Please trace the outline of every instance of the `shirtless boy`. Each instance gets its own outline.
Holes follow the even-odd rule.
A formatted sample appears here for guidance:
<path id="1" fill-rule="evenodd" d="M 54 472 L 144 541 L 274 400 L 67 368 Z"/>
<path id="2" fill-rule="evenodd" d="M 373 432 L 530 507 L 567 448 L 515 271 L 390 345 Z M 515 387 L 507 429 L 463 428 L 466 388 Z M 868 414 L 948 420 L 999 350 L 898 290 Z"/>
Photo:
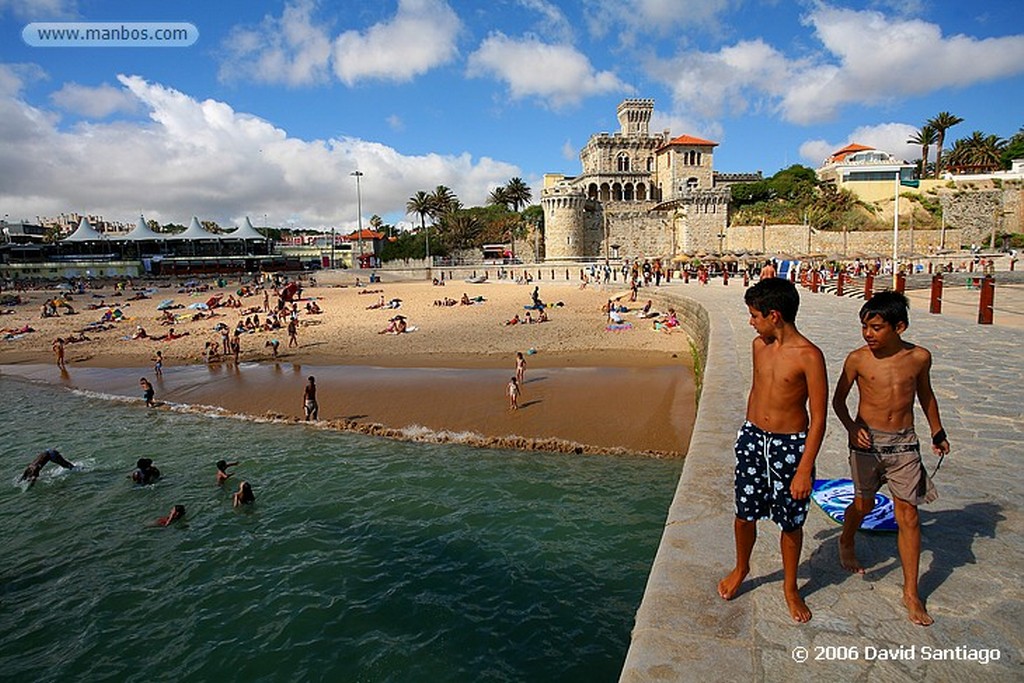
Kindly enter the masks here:
<path id="1" fill-rule="evenodd" d="M 735 598 L 750 568 L 750 559 L 757 535 L 757 520 L 769 518 L 780 527 L 784 581 L 783 590 L 790 616 L 798 623 L 807 622 L 813 616 L 797 590 L 797 573 L 802 547 L 804 523 L 814 476 L 814 463 L 824 435 L 827 406 L 827 378 L 823 353 L 796 329 L 795 320 L 799 305 L 799 295 L 794 285 L 787 280 L 770 277 L 749 288 L 744 295 L 750 314 L 750 324 L 758 333 L 752 344 L 753 378 L 746 411 L 746 420 L 739 431 L 736 443 L 735 497 L 736 515 L 734 522 L 736 566 L 718 585 L 719 596 L 727 600 Z"/>
<path id="2" fill-rule="evenodd" d="M 317 387 L 313 376 L 309 376 L 307 385 L 304 389 L 303 398 L 303 405 L 305 420 L 318 420 L 318 406 L 316 394 Z"/>
<path id="3" fill-rule="evenodd" d="M 909 326 L 907 298 L 901 293 L 886 291 L 878 293 L 861 308 L 860 317 L 865 346 L 852 351 L 846 359 L 833 396 L 833 408 L 849 434 L 850 463 L 855 489 L 855 500 L 846 510 L 839 544 L 841 565 L 852 573 L 865 573 L 855 555 L 855 534 L 864 518 L 873 509 L 875 494 L 883 482 L 888 481 L 899 529 L 897 543 L 904 578 L 903 601 L 912 623 L 926 626 L 934 623 L 918 594 L 920 531 L 917 506 L 934 500 L 937 495 L 921 461 L 920 448 L 914 429 L 914 401 L 916 396 L 929 423 L 933 453 L 943 457 L 950 449 L 930 380 L 931 355 L 928 350 L 905 341 L 900 337 Z M 846 402 L 853 384 L 858 387 L 859 399 L 856 418 L 852 418 Z"/>
<path id="4" fill-rule="evenodd" d="M 518 401 L 520 394 L 520 389 L 519 384 L 515 376 L 512 376 L 507 386 L 507 393 L 509 401 L 510 410 L 518 410 Z"/>
<path id="5" fill-rule="evenodd" d="M 38 455 L 26 468 L 21 478 L 22 481 L 27 480 L 30 487 L 35 483 L 39 476 L 41 471 L 45 465 L 51 462 L 60 466 L 66 469 L 72 469 L 75 465 L 68 461 L 55 449 L 47 449 Z"/>

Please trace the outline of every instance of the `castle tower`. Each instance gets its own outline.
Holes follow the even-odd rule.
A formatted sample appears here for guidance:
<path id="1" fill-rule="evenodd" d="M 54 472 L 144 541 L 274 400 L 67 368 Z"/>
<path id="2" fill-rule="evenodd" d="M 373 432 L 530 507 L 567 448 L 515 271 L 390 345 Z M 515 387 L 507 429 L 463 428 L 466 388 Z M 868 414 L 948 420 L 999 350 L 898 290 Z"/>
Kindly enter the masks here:
<path id="1" fill-rule="evenodd" d="M 542 189 L 541 196 L 541 204 L 544 212 L 545 228 L 545 260 L 569 260 L 580 259 L 586 257 L 584 241 L 584 209 L 586 198 L 582 191 L 566 183 Z"/>
<path id="2" fill-rule="evenodd" d="M 650 119 L 654 108 L 654 99 L 627 99 L 620 103 L 617 109 L 617 117 L 620 124 L 621 134 L 625 136 L 648 135 Z"/>

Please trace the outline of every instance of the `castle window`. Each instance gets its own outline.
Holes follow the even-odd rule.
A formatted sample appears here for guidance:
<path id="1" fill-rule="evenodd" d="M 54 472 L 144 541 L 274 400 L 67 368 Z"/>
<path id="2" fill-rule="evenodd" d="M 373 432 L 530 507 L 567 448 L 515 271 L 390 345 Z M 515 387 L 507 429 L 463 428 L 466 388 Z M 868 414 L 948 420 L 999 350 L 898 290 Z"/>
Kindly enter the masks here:
<path id="1" fill-rule="evenodd" d="M 588 198 L 595 201 L 598 197 L 598 188 L 596 184 L 593 183 L 588 186 Z"/>
<path id="2" fill-rule="evenodd" d="M 622 185 L 616 182 L 612 187 L 612 199 L 615 201 L 622 201 L 623 197 Z"/>
<path id="3" fill-rule="evenodd" d="M 611 197 L 609 185 L 605 183 L 601 185 L 600 192 L 600 200 L 605 202 L 609 201 Z"/>
<path id="4" fill-rule="evenodd" d="M 647 192 L 646 185 L 643 183 L 638 183 L 636 187 L 636 199 L 639 201 L 645 201 L 647 198 L 646 194 Z"/>
<path id="5" fill-rule="evenodd" d="M 696 177 L 689 177 L 686 182 L 686 188 L 689 190 L 694 190 L 698 188 L 699 182 Z"/>
<path id="6" fill-rule="evenodd" d="M 652 157 L 648 157 L 647 160 L 647 172 L 653 172 L 655 167 L 654 162 L 654 158 Z"/>
<path id="7" fill-rule="evenodd" d="M 630 172 L 630 160 L 628 155 L 624 151 L 618 155 L 617 160 L 617 168 L 618 172 Z"/>
<path id="8" fill-rule="evenodd" d="M 632 201 L 634 198 L 634 189 L 632 183 L 625 184 L 624 190 L 623 199 L 627 201 Z"/>

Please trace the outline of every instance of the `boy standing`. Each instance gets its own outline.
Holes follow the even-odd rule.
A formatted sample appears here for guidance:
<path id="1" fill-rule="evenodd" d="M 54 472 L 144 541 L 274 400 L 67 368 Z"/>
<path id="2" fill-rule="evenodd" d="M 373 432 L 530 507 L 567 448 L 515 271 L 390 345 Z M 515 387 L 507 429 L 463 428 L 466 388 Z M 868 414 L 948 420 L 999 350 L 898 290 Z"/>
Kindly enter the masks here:
<path id="1" fill-rule="evenodd" d="M 520 387 L 515 376 L 512 376 L 507 386 L 507 393 L 509 400 L 510 410 L 518 410 L 518 401 L 520 393 Z"/>
<path id="2" fill-rule="evenodd" d="M 901 335 L 909 326 L 907 298 L 900 292 L 887 291 L 878 293 L 860 309 L 860 319 L 865 346 L 850 352 L 835 390 L 832 407 L 849 434 L 851 472 L 855 490 L 854 502 L 846 509 L 839 545 L 841 565 L 852 573 L 865 573 L 855 555 L 855 534 L 864 518 L 873 509 L 875 493 L 888 480 L 899 528 L 897 545 L 904 576 L 903 602 L 913 623 L 926 626 L 933 623 L 918 594 L 920 531 L 917 505 L 934 501 L 937 495 L 921 461 L 920 448 L 914 429 L 914 400 L 916 395 L 929 423 L 933 453 L 943 457 L 950 449 L 930 380 L 931 355 L 928 350 L 902 340 Z M 856 419 L 851 417 L 846 401 L 853 384 L 858 387 L 859 399 Z"/>
<path id="3" fill-rule="evenodd" d="M 822 352 L 796 329 L 795 320 L 799 305 L 799 295 L 793 283 L 780 278 L 768 278 L 747 289 L 744 298 L 750 314 L 750 324 L 758 333 L 752 344 L 753 378 L 746 411 L 746 420 L 739 431 L 736 443 L 735 495 L 736 517 L 734 521 L 736 564 L 731 573 L 718 583 L 718 593 L 726 601 L 736 596 L 750 568 L 749 564 L 757 533 L 757 520 L 769 518 L 780 527 L 785 599 L 791 616 L 798 623 L 808 622 L 812 615 L 797 590 L 797 573 L 803 541 L 802 527 L 805 520 L 814 474 L 814 463 L 824 436 L 827 405 L 827 375 Z"/>

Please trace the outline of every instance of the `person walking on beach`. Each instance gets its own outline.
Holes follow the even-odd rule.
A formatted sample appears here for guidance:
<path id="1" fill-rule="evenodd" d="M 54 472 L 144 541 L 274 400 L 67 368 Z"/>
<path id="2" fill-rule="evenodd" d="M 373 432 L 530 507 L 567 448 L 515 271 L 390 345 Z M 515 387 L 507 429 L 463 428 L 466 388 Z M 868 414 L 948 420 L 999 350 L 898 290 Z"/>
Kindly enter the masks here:
<path id="1" fill-rule="evenodd" d="M 795 324 L 799 303 L 799 295 L 794 284 L 786 280 L 773 278 L 759 282 L 746 290 L 744 298 L 750 314 L 750 324 L 758 334 L 752 343 L 753 377 L 747 405 L 746 418 L 738 433 L 735 447 L 736 461 L 734 490 L 736 515 L 734 521 L 736 563 L 734 569 L 718 583 L 718 593 L 726 601 L 736 597 L 750 569 L 750 557 L 756 541 L 758 520 L 769 518 L 780 527 L 784 595 L 790 615 L 798 624 L 809 621 L 812 615 L 797 589 L 797 571 L 801 555 L 804 525 L 814 476 L 814 463 L 824 437 L 828 387 L 824 357 L 821 350 L 800 333 Z"/>
<path id="2" fill-rule="evenodd" d="M 65 341 L 62 337 L 58 337 L 53 342 L 52 346 L 56 359 L 56 364 L 59 369 L 64 370 L 66 369 L 65 351 Z"/>
<path id="3" fill-rule="evenodd" d="M 520 394 L 520 388 L 516 378 L 517 377 L 512 376 L 507 386 L 507 390 L 510 406 L 510 410 L 518 410 L 518 401 Z"/>
<path id="4" fill-rule="evenodd" d="M 162 373 L 163 361 L 162 351 L 157 350 L 154 360 L 154 372 L 156 377 L 162 377 Z"/>
<path id="5" fill-rule="evenodd" d="M 520 386 L 524 383 L 526 361 L 522 352 L 516 352 L 515 376 L 517 381 Z"/>
<path id="6" fill-rule="evenodd" d="M 47 449 L 38 455 L 26 468 L 21 477 L 21 481 L 27 481 L 30 488 L 38 478 L 43 468 L 47 464 L 52 462 L 66 469 L 72 469 L 75 465 L 68 461 L 55 449 Z"/>
<path id="7" fill-rule="evenodd" d="M 293 346 L 298 347 L 297 334 L 298 324 L 296 319 L 293 316 L 289 321 L 287 328 L 287 331 L 289 336 L 289 340 L 288 344 L 289 348 Z"/>
<path id="8" fill-rule="evenodd" d="M 318 404 L 316 394 L 316 386 L 314 376 L 309 376 L 307 385 L 305 387 L 303 397 L 303 408 L 306 421 L 314 420 L 318 420 Z"/>
<path id="9" fill-rule="evenodd" d="M 147 407 L 154 407 L 155 405 L 154 397 L 155 393 L 152 385 L 147 378 L 144 377 L 140 379 L 139 384 L 143 391 L 143 397 Z"/>
<path id="10" fill-rule="evenodd" d="M 933 453 L 941 458 L 950 452 L 950 447 L 930 380 L 931 354 L 927 349 L 904 341 L 901 336 L 909 326 L 908 301 L 902 293 L 885 291 L 874 295 L 860 310 L 861 329 L 865 344 L 848 355 L 835 389 L 832 406 L 849 435 L 850 464 L 855 490 L 854 502 L 846 509 L 839 545 L 840 563 L 850 572 L 861 574 L 865 571 L 857 559 L 855 551 L 855 533 L 874 505 L 875 493 L 886 480 L 894 501 L 898 532 L 897 546 L 903 573 L 903 602 L 913 623 L 925 626 L 933 623 L 918 593 L 918 580 L 921 538 L 917 506 L 937 499 L 937 493 L 922 463 L 919 442 L 914 430 L 914 400 L 918 400 L 929 424 Z M 855 383 L 858 389 L 859 401 L 855 420 L 851 415 L 846 400 Z"/>

